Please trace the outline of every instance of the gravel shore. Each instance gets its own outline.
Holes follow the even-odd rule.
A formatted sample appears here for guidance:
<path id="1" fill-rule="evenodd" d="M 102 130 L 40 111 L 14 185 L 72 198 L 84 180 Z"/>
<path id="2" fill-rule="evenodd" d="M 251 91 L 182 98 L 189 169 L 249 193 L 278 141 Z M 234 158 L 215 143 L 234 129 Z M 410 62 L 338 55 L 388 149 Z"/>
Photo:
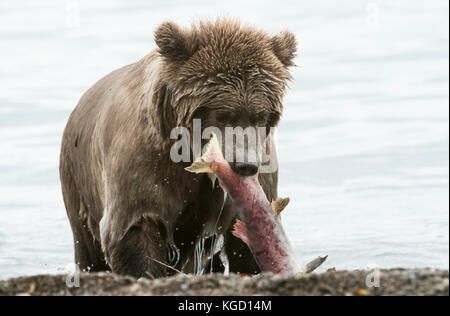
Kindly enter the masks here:
<path id="1" fill-rule="evenodd" d="M 238 275 L 231 275 L 227 277 L 220 275 L 190 276 L 180 275 L 172 277 L 153 280 L 142 279 L 138 280 L 131 278 L 104 273 L 88 274 L 82 274 L 79 279 L 79 287 L 67 288 L 66 281 L 71 278 L 66 275 L 51 276 L 47 275 L 15 278 L 5 281 L 0 281 L 0 296 L 10 295 L 33 296 L 49 295 L 53 296 L 118 295 L 134 296 L 163 295 L 196 296 L 251 296 L 256 295 L 265 296 L 292 295 L 296 296 L 305 295 L 349 295 L 364 296 L 393 295 L 397 296 L 408 295 L 420 295 L 449 296 L 449 272 L 429 269 L 406 270 L 401 268 L 392 270 L 380 270 L 379 274 L 368 271 L 332 271 L 321 274 L 313 274 L 305 276 L 299 276 L 283 277 L 269 274 L 250 277 L 242 277 Z M 371 284 L 380 286 L 371 288 Z"/>

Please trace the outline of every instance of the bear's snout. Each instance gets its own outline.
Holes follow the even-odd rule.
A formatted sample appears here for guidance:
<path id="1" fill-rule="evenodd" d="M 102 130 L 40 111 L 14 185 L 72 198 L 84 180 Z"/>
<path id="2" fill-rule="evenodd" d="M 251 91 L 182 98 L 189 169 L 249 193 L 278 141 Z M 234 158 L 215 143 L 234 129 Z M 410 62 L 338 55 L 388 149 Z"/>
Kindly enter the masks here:
<path id="1" fill-rule="evenodd" d="M 254 176 L 258 172 L 260 165 L 260 164 L 256 162 L 248 162 L 242 163 L 244 162 L 234 162 L 230 164 L 233 170 L 233 171 L 242 176 Z"/>

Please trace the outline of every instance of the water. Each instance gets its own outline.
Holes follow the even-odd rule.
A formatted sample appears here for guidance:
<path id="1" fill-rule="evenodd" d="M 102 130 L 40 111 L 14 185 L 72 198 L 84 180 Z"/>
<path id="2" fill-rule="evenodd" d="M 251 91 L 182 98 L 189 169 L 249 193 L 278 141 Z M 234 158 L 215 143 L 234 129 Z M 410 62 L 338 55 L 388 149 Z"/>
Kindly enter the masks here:
<path id="1" fill-rule="evenodd" d="M 162 20 L 171 19 L 185 25 L 194 19 L 229 13 L 275 34 L 287 27 L 298 36 L 300 51 L 293 80 L 285 102 L 285 112 L 278 139 L 280 158 L 280 194 L 293 200 L 284 215 L 285 228 L 299 256 L 306 262 L 319 255 L 329 254 L 329 260 L 323 269 L 335 266 L 339 269 L 363 268 L 375 264 L 381 267 L 423 267 L 448 268 L 449 264 L 449 79 L 448 1 L 340 1 L 338 5 L 332 1 L 299 2 L 295 1 L 230 1 L 220 5 L 200 0 L 182 4 L 178 1 L 108 1 L 4 0 L 0 5 L 0 278 L 41 273 L 60 273 L 72 267 L 72 237 L 62 201 L 57 172 L 61 134 L 68 117 L 82 93 L 101 77 L 112 70 L 137 60 L 154 48 L 153 31 Z"/>

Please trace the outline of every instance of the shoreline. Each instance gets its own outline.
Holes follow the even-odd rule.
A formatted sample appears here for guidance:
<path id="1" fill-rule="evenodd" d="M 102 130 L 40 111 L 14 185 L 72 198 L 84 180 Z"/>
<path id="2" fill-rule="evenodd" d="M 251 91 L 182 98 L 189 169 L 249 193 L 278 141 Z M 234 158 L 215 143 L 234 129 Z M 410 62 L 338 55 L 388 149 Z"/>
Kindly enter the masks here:
<path id="1" fill-rule="evenodd" d="M 382 295 L 395 296 L 449 296 L 449 271 L 430 269 L 392 269 L 373 271 L 334 271 L 318 274 L 312 274 L 304 276 L 281 276 L 270 274 L 266 274 L 250 277 L 244 277 L 234 274 L 227 276 L 217 274 L 200 276 L 191 276 L 179 275 L 171 277 L 152 280 L 143 279 L 137 280 L 133 278 L 115 275 L 110 273 L 101 273 L 81 274 L 79 278 L 79 287 L 69 288 L 66 284 L 67 279 L 71 285 L 77 285 L 78 280 L 66 275 L 42 275 L 13 278 L 6 281 L 0 281 L 0 296 L 84 296 L 89 295 L 112 296 L 120 295 L 129 296 L 268 296 L 301 296 L 305 295 L 360 296 L 378 296 Z"/>

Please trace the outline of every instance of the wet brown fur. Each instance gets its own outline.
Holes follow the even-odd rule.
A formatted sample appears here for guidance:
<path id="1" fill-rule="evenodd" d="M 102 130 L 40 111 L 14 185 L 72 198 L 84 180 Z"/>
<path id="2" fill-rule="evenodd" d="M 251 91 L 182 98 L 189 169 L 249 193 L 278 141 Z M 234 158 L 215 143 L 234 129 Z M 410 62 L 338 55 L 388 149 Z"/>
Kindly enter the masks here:
<path id="1" fill-rule="evenodd" d="M 177 126 L 191 127 L 192 118 L 202 118 L 206 125 L 222 126 L 247 126 L 276 125 L 282 113 L 282 100 L 289 78 L 288 67 L 293 65 L 296 43 L 293 35 L 286 31 L 272 37 L 263 32 L 230 20 L 219 19 L 213 22 L 202 22 L 188 30 L 169 22 L 163 23 L 155 32 L 156 50 L 137 62 L 112 72 L 87 91 L 70 118 L 63 137 L 60 171 L 64 198 L 75 241 L 75 259 L 82 269 L 97 271 L 110 269 L 118 274 L 163 276 L 174 272 L 148 258 L 171 264 L 174 246 L 180 249 L 181 259 L 175 267 L 186 273 L 194 273 L 194 244 L 207 230 L 225 234 L 225 249 L 230 260 L 231 272 L 256 273 L 258 268 L 246 245 L 231 234 L 236 215 L 231 200 L 226 200 L 223 212 L 224 194 L 218 186 L 213 188 L 207 175 L 194 175 L 183 170 L 189 163 L 172 163 L 169 153 L 174 140 L 169 139 L 171 129 Z M 260 180 L 269 200 L 277 199 L 277 173 L 260 175 Z M 215 258 L 212 264 L 214 271 L 222 271 L 220 261 Z"/>

